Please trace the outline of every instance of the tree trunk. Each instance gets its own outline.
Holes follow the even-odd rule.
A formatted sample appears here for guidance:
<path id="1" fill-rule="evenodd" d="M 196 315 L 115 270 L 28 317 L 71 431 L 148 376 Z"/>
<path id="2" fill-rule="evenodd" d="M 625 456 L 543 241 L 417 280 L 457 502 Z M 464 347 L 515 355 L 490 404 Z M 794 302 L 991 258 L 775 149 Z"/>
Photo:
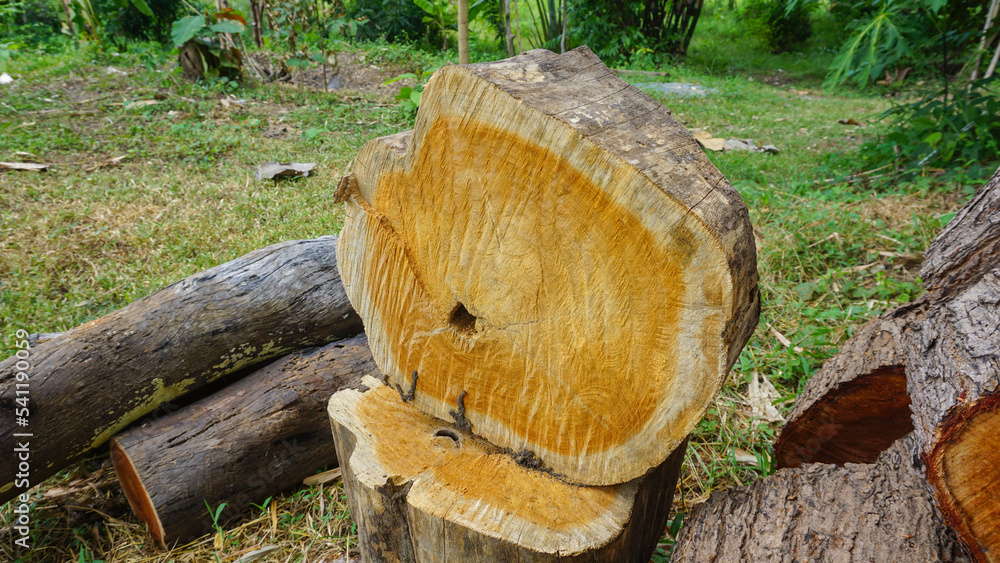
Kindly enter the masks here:
<path id="1" fill-rule="evenodd" d="M 1000 265 L 1000 169 L 992 177 L 947 225 L 927 250 L 920 272 L 925 288 L 934 294 L 936 300 L 945 299 L 956 290 L 966 288 Z"/>
<path id="2" fill-rule="evenodd" d="M 15 356 L 0 364 L 0 428 L 17 429 L 28 436 L 15 436 L 11 431 L 0 434 L 0 449 L 10 453 L 19 444 L 30 442 L 30 475 L 17 487 L 18 460 L 12 455 L 0 456 L 0 475 L 9 480 L 0 489 L 0 503 L 37 484 L 100 445 L 161 404 L 181 396 L 223 376 L 301 348 L 322 344 L 360 332 L 363 327 L 344 293 L 335 264 L 336 236 L 277 244 L 190 277 L 105 316 L 58 335 L 30 350 L 26 371 Z M 27 426 L 15 426 L 15 408 L 23 398 L 30 410 Z"/>
<path id="3" fill-rule="evenodd" d="M 867 324 L 812 376 L 799 396 L 774 446 L 774 454 L 777 468 L 798 467 L 804 463 L 873 463 L 880 453 L 914 429 L 910 415 L 910 398 L 906 388 L 906 378 L 899 342 L 901 329 L 914 312 L 924 309 L 918 306 L 891 312 Z"/>
<path id="4" fill-rule="evenodd" d="M 468 0 L 458 0 L 458 15 L 457 20 L 458 42 L 458 50 L 459 64 L 469 64 L 470 60 L 469 48 L 468 9 Z"/>
<path id="5" fill-rule="evenodd" d="M 353 338 L 288 355 L 214 394 L 188 406 L 120 434 L 111 441 L 111 452 L 115 470 L 134 512 L 144 521 L 161 548 L 186 542 L 211 531 L 213 523 L 205 503 L 213 508 L 227 502 L 219 524 L 284 489 L 294 486 L 317 471 L 338 462 L 324 407 L 330 395 L 344 388 L 359 388 L 362 375 L 378 372 L 363 334 Z"/>
<path id="6" fill-rule="evenodd" d="M 874 464 L 847 464 L 843 467 L 824 464 L 811 464 L 795 469 L 783 469 L 766 478 L 747 485 L 713 493 L 708 501 L 698 506 L 687 520 L 675 544 L 671 562 L 688 562 L 773 561 L 896 562 L 969 561 L 951 529 L 944 525 L 931 490 L 923 476 L 916 441 L 908 435 L 882 454 Z"/>
<path id="7" fill-rule="evenodd" d="M 255 46 L 259 49 L 263 48 L 262 34 L 264 13 L 264 7 L 266 3 L 266 0 L 249 0 L 250 4 L 251 18 L 253 38 Z"/>
<path id="8" fill-rule="evenodd" d="M 601 486 L 629 481 L 658 466 L 681 444 L 706 409 L 757 323 L 759 308 L 754 240 L 745 204 L 685 129 L 660 104 L 620 80 L 586 47 L 558 55 L 540 49 L 506 61 L 441 68 L 427 84 L 413 133 L 373 140 L 363 147 L 339 197 L 348 197 L 347 216 L 339 247 L 339 264 L 350 299 L 365 320 L 375 359 L 393 384 L 409 389 L 417 372 L 415 406 L 433 416 L 447 420 L 461 398 L 472 432 L 500 446 L 534 452 L 546 465 L 572 482 Z"/>
<path id="9" fill-rule="evenodd" d="M 642 477 L 621 485 L 598 487 L 570 485 L 535 467 L 537 461 L 530 454 L 497 448 L 457 426 L 425 415 L 401 398 L 401 393 L 370 377 L 363 380 L 369 391 L 347 390 L 335 394 L 328 407 L 352 516 L 357 524 L 363 557 L 368 562 L 520 561 L 533 562 L 566 561 L 647 562 L 663 532 L 687 442 L 683 442 L 665 462 Z"/>
<path id="10" fill-rule="evenodd" d="M 511 0 L 501 0 L 503 5 L 503 12 L 505 31 L 505 40 L 508 54 L 511 58 L 515 55 L 514 48 L 513 35 L 511 29 Z"/>

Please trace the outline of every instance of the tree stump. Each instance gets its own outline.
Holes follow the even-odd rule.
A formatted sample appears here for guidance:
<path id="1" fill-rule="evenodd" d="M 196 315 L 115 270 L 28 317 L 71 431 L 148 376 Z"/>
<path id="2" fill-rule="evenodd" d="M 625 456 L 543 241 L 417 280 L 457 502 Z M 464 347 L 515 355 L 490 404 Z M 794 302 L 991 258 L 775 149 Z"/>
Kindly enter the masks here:
<path id="1" fill-rule="evenodd" d="M 338 248 L 338 262 L 350 300 L 364 320 L 375 360 L 394 386 L 414 390 L 415 407 L 439 419 L 455 419 L 489 442 L 517 451 L 529 450 L 566 481 L 592 485 L 618 484 L 638 478 L 661 463 L 680 445 L 714 399 L 719 386 L 756 325 L 759 311 L 754 240 L 745 204 L 684 128 L 659 103 L 622 81 L 583 46 L 560 56 L 540 49 L 505 61 L 443 68 L 427 83 L 413 132 L 377 139 L 364 146 L 337 196 L 347 200 L 347 216 Z"/>
<path id="2" fill-rule="evenodd" d="M 180 281 L 115 312 L 45 340 L 30 350 L 28 370 L 19 369 L 16 356 L 0 362 L 0 427 L 31 435 L 17 438 L 9 431 L 0 435 L 0 449 L 13 453 L 17 444 L 30 441 L 31 471 L 27 487 L 16 487 L 17 455 L 0 455 L 0 504 L 44 480 L 161 405 L 223 376 L 301 348 L 317 345 L 361 332 L 362 327 L 343 290 L 335 264 L 336 236 L 273 245 Z M 29 427 L 15 427 L 15 406 L 24 406 L 30 409 Z"/>
<path id="3" fill-rule="evenodd" d="M 518 455 L 494 446 L 455 426 L 427 415 L 400 399 L 398 392 L 371 377 L 363 379 L 368 391 L 347 390 L 336 393 L 328 406 L 352 516 L 358 525 L 359 543 L 366 562 L 518 561 L 584 561 L 647 562 L 663 532 L 687 442 L 683 442 L 665 462 L 642 477 L 624 484 L 597 487 L 568 484 L 535 467 L 537 460 L 527 454 Z"/>
<path id="4" fill-rule="evenodd" d="M 924 477 L 917 443 L 912 434 L 898 441 L 872 464 L 846 464 L 842 467 L 817 463 L 779 470 L 775 474 L 747 485 L 713 493 L 709 500 L 697 507 L 685 523 L 675 545 L 671 561 L 676 563 L 832 561 L 866 563 L 873 562 L 950 562 L 969 561 L 953 531 L 944 524 L 930 487 Z"/>
<path id="5" fill-rule="evenodd" d="M 162 548 L 185 542 L 212 531 L 213 523 L 205 503 L 213 508 L 227 502 L 220 524 L 268 497 L 293 486 L 324 467 L 337 465 L 336 451 L 325 413 L 327 396 L 342 389 L 360 387 L 361 376 L 378 372 L 363 334 L 319 348 L 301 351 L 287 356 L 197 402 L 116 436 L 110 443 L 113 464 L 129 503 Z"/>

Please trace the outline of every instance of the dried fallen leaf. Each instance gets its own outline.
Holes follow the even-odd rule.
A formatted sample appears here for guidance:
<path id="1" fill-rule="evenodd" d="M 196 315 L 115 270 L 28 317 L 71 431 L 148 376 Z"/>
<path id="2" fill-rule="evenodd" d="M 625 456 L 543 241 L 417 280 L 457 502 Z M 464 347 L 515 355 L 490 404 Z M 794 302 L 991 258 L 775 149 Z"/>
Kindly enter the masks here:
<path id="1" fill-rule="evenodd" d="M 716 151 L 720 151 L 724 150 L 725 146 L 725 139 L 717 138 L 699 139 L 696 137 L 697 141 L 705 148 L 709 150 Z"/>
<path id="2" fill-rule="evenodd" d="M 112 167 L 122 162 L 128 155 L 120 155 L 122 156 L 115 157 L 86 168 L 85 169 L 86 172 L 92 172 L 100 168 Z"/>
<path id="3" fill-rule="evenodd" d="M 758 418 L 763 421 L 772 422 L 784 422 L 784 418 L 780 414 L 771 402 L 780 396 L 776 389 L 767 378 L 756 371 L 752 371 L 751 378 L 748 387 L 748 402 L 751 409 L 751 415 Z"/>
<path id="4" fill-rule="evenodd" d="M 734 448 L 734 459 L 736 462 L 749 464 L 754 466 L 758 466 L 758 461 L 756 456 L 744 450 L 738 448 Z"/>
<path id="5" fill-rule="evenodd" d="M 48 170 L 48 164 L 28 163 L 20 163 L 0 162 L 0 170 L 17 170 L 39 172 Z"/>
<path id="6" fill-rule="evenodd" d="M 251 563 L 257 561 L 270 554 L 278 550 L 280 546 L 271 545 L 250 552 L 243 555 L 234 561 L 233 563 Z"/>
<path id="7" fill-rule="evenodd" d="M 284 178 L 290 178 L 300 176 L 307 177 L 315 166 L 315 163 L 282 163 L 271 161 L 258 165 L 255 174 L 255 180 L 272 179 L 276 180 Z"/>
<path id="8" fill-rule="evenodd" d="M 735 150 L 756 152 L 758 149 L 757 144 L 751 139 L 727 139 L 724 143 L 724 147 L 726 151 L 731 151 Z"/>

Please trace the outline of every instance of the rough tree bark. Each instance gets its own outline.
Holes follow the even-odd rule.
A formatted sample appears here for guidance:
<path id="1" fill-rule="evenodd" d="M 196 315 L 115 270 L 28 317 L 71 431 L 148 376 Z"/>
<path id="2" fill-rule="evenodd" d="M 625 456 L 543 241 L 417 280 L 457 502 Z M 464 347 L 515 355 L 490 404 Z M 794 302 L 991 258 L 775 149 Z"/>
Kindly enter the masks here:
<path id="1" fill-rule="evenodd" d="M 378 373 L 363 334 L 350 339 L 290 354 L 200 401 L 116 436 L 110 443 L 113 465 L 131 506 L 162 547 L 186 542 L 212 530 L 213 522 L 206 509 L 227 502 L 220 524 L 268 497 L 298 484 L 321 468 L 338 464 L 326 412 L 327 397 L 344 388 L 359 388 L 362 375 Z"/>
<path id="2" fill-rule="evenodd" d="M 363 329 L 343 290 L 335 264 L 336 236 L 311 240 L 279 243 L 187 278 L 108 315 L 52 337 L 31 350 L 28 370 L 18 369 L 16 356 L 0 363 L 0 427 L 13 430 L 19 397 L 29 397 L 30 426 L 20 429 L 31 437 L 14 437 L 12 431 L 0 434 L 0 449 L 12 453 L 17 443 L 30 442 L 31 468 L 30 485 L 36 485 L 162 404 L 235 371 L 304 347 L 318 345 L 358 333 Z M 14 485 L 17 468 L 16 455 L 0 455 L 0 504 L 26 489 Z"/>
<path id="3" fill-rule="evenodd" d="M 986 274 L 964 290 L 956 290 L 947 301 L 929 311 L 925 322 L 909 324 L 906 335 L 909 344 L 906 364 L 916 433 L 921 442 L 928 469 L 928 478 L 938 492 L 939 501 L 949 523 L 958 530 L 965 542 L 976 551 L 979 560 L 1000 562 L 1000 465 L 998 461 L 997 436 L 1000 431 L 998 380 L 1000 376 L 1000 267 Z"/>
<path id="4" fill-rule="evenodd" d="M 360 546 L 366 561 L 404 563 L 458 561 L 592 561 L 647 562 L 663 532 L 687 442 L 683 442 L 665 462 L 642 477 L 624 484 L 599 487 L 570 485 L 533 466 L 537 460 L 524 452 L 514 453 L 497 448 L 450 423 L 427 416 L 400 399 L 400 393 L 372 378 L 364 379 L 368 391 L 348 390 L 335 394 L 328 407 L 352 516 L 358 524 Z"/>
<path id="5" fill-rule="evenodd" d="M 347 215 L 337 260 L 351 301 L 365 320 L 375 359 L 392 383 L 406 390 L 415 384 L 415 406 L 433 416 L 448 420 L 462 399 L 465 419 L 474 433 L 505 448 L 533 451 L 548 467 L 573 482 L 596 485 L 623 483 L 661 464 L 686 437 L 706 409 L 758 321 L 759 303 L 753 236 L 744 202 L 667 109 L 617 77 L 585 46 L 559 56 L 541 49 L 501 62 L 442 68 L 427 84 L 414 132 L 373 140 L 362 149 L 338 196 L 347 199 Z"/>
<path id="6" fill-rule="evenodd" d="M 810 464 L 794 469 L 781 469 L 774 474 L 751 484 L 714 493 L 708 501 L 698 506 L 687 520 L 675 544 L 671 562 L 681 563 L 774 561 L 779 562 L 814 561 L 864 562 L 969 561 L 968 557 L 952 531 L 943 522 L 919 460 L 919 447 L 911 434 L 884 451 L 873 464 L 847 464 L 843 467 L 826 464 Z"/>

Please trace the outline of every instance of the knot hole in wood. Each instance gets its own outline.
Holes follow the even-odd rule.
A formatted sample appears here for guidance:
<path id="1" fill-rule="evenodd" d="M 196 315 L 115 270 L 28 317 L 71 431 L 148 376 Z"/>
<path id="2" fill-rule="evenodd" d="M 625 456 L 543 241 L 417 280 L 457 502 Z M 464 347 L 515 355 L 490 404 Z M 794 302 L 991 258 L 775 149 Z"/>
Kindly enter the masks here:
<path id="1" fill-rule="evenodd" d="M 455 446 L 459 447 L 461 442 L 461 438 L 459 434 L 453 430 L 449 429 L 438 429 L 434 434 L 435 437 L 447 438 L 453 441 Z"/>
<path id="2" fill-rule="evenodd" d="M 476 325 L 477 317 L 471 314 L 460 301 L 452 311 L 449 318 L 449 325 L 455 330 L 461 334 L 469 336 L 476 332 Z"/>

